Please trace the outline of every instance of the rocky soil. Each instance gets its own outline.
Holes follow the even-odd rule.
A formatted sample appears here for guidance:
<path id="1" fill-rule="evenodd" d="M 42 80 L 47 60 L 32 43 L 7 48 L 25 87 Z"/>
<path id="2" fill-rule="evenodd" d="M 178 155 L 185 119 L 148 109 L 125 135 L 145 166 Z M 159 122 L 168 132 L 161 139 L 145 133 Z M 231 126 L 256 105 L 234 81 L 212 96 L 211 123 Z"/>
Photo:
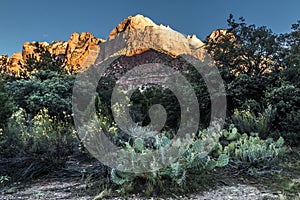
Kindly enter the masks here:
<path id="1" fill-rule="evenodd" d="M 61 179 L 54 178 L 47 180 L 39 179 L 27 184 L 21 185 L 16 185 L 4 191 L 0 195 L 0 199 L 6 200 L 23 199 L 33 200 L 38 199 L 47 199 L 52 200 L 56 199 L 83 200 L 93 199 L 94 197 L 85 193 L 86 189 L 86 183 L 81 179 L 75 178 Z M 211 199 L 218 200 L 256 200 L 279 199 L 279 194 L 275 194 L 267 190 L 248 185 L 238 184 L 237 185 L 225 186 L 219 187 L 198 193 L 199 194 L 192 194 L 185 196 L 178 196 L 174 195 L 170 197 L 158 197 L 146 198 L 139 195 L 133 195 L 127 198 L 131 200 L 138 199 L 192 199 L 207 200 Z M 107 198 L 110 199 L 125 199 L 122 197 L 116 197 L 114 198 Z"/>

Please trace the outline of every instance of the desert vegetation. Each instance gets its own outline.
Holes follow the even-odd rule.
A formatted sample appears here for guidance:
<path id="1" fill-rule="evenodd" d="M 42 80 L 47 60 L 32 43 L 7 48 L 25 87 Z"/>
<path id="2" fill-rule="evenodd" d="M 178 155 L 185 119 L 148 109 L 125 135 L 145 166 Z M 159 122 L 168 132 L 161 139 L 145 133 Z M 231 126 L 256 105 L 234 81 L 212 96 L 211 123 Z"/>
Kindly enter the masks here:
<path id="1" fill-rule="evenodd" d="M 228 173 L 236 174 L 240 177 L 254 178 L 266 188 L 282 192 L 282 198 L 299 198 L 300 184 L 300 155 L 299 151 L 300 135 L 300 21 L 293 24 L 290 33 L 276 35 L 268 27 L 249 25 L 241 18 L 237 20 L 229 16 L 227 34 L 220 35 L 217 39 L 208 37 L 204 46 L 215 62 L 224 81 L 227 101 L 227 115 L 224 127 L 215 126 L 213 130 L 208 129 L 210 118 L 210 100 L 207 87 L 203 79 L 192 66 L 187 66 L 188 73 L 181 72 L 192 85 L 198 100 L 201 113 L 199 124 L 199 130 L 185 141 L 190 145 L 186 146 L 179 142 L 172 144 L 172 140 L 180 124 L 180 105 L 173 93 L 166 88 L 159 86 L 148 87 L 134 92 L 130 100 L 130 114 L 137 127 L 132 127 L 132 130 L 142 137 L 133 137 L 123 132 L 114 121 L 111 108 L 111 94 L 116 81 L 114 76 L 101 77 L 95 98 L 96 115 L 101 122 L 101 128 L 114 143 L 133 156 L 131 160 L 143 167 L 143 160 L 138 160 L 137 154 L 143 155 L 152 150 L 158 151 L 161 159 L 167 156 L 165 149 L 174 148 L 184 153 L 178 158 L 169 158 L 171 164 L 156 171 L 142 172 L 126 172 L 103 165 L 94 159 L 85 148 L 74 126 L 72 111 L 72 90 L 77 72 L 65 70 L 61 61 L 41 47 L 36 48 L 39 58 L 29 56 L 20 75 L 8 73 L 1 65 L 0 84 L 0 190 L 4 192 L 16 182 L 23 182 L 59 173 L 77 174 L 86 185 L 82 192 L 98 198 L 113 196 L 127 196 L 133 194 L 141 194 L 145 196 L 158 196 L 163 195 L 177 197 L 182 194 L 198 192 L 200 188 L 205 190 L 211 180 L 223 181 L 212 175 L 224 172 L 220 179 Z M 142 127 L 150 123 L 148 112 L 149 108 L 156 104 L 164 105 L 168 118 L 161 132 L 155 137 L 144 139 L 142 135 L 147 135 L 150 130 Z M 96 164 L 92 171 L 71 171 L 66 169 L 72 159 Z M 218 135 L 218 139 L 207 154 L 203 154 L 206 143 L 213 135 Z M 166 64 L 172 65 L 176 59 L 160 53 Z M 231 174 L 224 178 L 230 180 Z M 291 179 L 299 179 L 292 183 Z"/>

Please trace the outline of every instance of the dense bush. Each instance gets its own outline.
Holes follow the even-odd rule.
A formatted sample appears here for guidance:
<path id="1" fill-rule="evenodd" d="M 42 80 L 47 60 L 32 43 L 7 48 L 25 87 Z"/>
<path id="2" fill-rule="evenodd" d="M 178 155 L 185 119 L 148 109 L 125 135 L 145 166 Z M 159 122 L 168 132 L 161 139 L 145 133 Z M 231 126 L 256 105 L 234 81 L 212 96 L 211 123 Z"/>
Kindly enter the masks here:
<path id="1" fill-rule="evenodd" d="M 10 119 L 6 128 L 0 137 L 0 155 L 7 157 L 20 157 L 30 155 L 34 155 L 46 159 L 50 163 L 56 165 L 63 165 L 66 160 L 67 156 L 71 155 L 78 148 L 78 140 L 73 125 L 69 122 L 63 121 L 49 115 L 47 109 L 43 109 L 36 115 L 32 119 L 28 119 L 27 115 L 23 109 L 20 109 L 14 113 Z M 65 118 L 69 118 L 71 117 L 65 114 Z"/>
<path id="2" fill-rule="evenodd" d="M 290 82 L 299 87 L 300 85 L 299 81 L 300 77 L 300 25 L 300 19 L 296 24 L 292 24 L 292 31 L 288 33 L 284 34 L 281 35 L 280 38 L 283 48 L 281 55 L 282 59 L 283 59 L 285 68 L 282 72 L 281 74 L 283 79 Z"/>
<path id="3" fill-rule="evenodd" d="M 274 136 L 276 137 L 280 136 L 284 137 L 287 142 L 292 145 L 299 145 L 300 133 L 299 135 L 300 125 L 300 120 L 299 116 L 300 110 L 300 88 L 299 88 L 293 84 L 288 82 L 282 81 L 281 85 L 277 87 L 273 87 L 266 91 L 265 96 L 265 101 L 276 109 L 276 113 L 274 121 L 272 123 L 272 131 Z"/>
<path id="4" fill-rule="evenodd" d="M 231 115 L 234 111 L 236 109 L 242 110 L 251 109 L 251 112 L 258 114 L 259 112 L 263 112 L 265 105 L 263 104 L 263 100 L 264 94 L 268 87 L 272 83 L 272 79 L 266 75 L 260 75 L 250 76 L 246 74 L 242 74 L 236 77 L 235 77 L 233 81 L 228 82 L 226 85 L 226 94 L 228 102 L 228 109 Z"/>
<path id="5" fill-rule="evenodd" d="M 272 124 L 275 118 L 276 114 L 276 109 L 274 109 L 270 106 L 269 108 L 265 109 L 265 112 L 256 114 L 250 109 L 240 111 L 236 109 L 233 114 L 231 118 L 233 123 L 238 129 L 239 131 L 243 133 L 247 133 L 249 135 L 252 133 L 259 133 L 259 136 L 263 138 L 270 137 L 270 132 L 272 129 Z"/>
<path id="6" fill-rule="evenodd" d="M 161 87 L 154 87 L 148 88 L 143 91 L 135 91 L 131 98 L 130 113 L 134 121 L 139 123 L 144 126 L 150 124 L 150 119 L 148 113 L 150 107 L 156 104 L 162 105 L 165 109 L 168 117 L 165 125 L 164 130 L 169 130 L 171 129 L 176 130 L 180 122 L 180 110 L 179 103 L 175 95 L 168 89 Z"/>
<path id="7" fill-rule="evenodd" d="M 41 109 L 46 108 L 49 110 L 49 115 L 54 116 L 63 117 L 62 113 L 65 112 L 70 115 L 71 113 L 72 104 L 71 106 L 72 89 L 75 77 L 68 75 L 63 75 L 53 71 L 48 70 L 46 71 L 40 71 L 33 74 L 27 79 L 22 79 L 11 82 L 6 85 L 6 89 L 11 95 L 14 101 L 18 106 L 22 108 L 29 114 L 33 116 L 37 114 Z"/>
<path id="8" fill-rule="evenodd" d="M 14 105 L 10 96 L 4 88 L 5 86 L 5 82 L 0 74 L 0 100 L 1 104 L 0 115 L 0 128 L 4 128 L 8 120 L 12 114 L 14 110 Z"/>
<path id="9" fill-rule="evenodd" d="M 271 30 L 266 27 L 258 27 L 254 25 L 247 25 L 242 17 L 238 23 L 231 15 L 228 21 L 228 30 L 216 38 L 207 38 L 207 49 L 210 53 L 215 61 L 226 84 L 227 97 L 229 118 L 235 118 L 235 123 L 242 131 L 249 132 L 254 131 L 255 127 L 265 114 L 265 110 L 270 106 L 274 109 L 274 119 L 268 127 L 268 130 L 262 131 L 256 130 L 264 137 L 273 136 L 275 139 L 281 136 L 285 138 L 288 144 L 295 145 L 299 144 L 299 100 L 299 64 L 300 57 L 299 53 L 300 35 L 299 22 L 292 25 L 292 31 L 286 34 L 276 35 Z M 245 110 L 249 110 L 248 117 L 240 113 L 239 121 L 234 113 L 236 109 L 240 111 Z M 245 130 L 245 120 L 248 124 Z"/>

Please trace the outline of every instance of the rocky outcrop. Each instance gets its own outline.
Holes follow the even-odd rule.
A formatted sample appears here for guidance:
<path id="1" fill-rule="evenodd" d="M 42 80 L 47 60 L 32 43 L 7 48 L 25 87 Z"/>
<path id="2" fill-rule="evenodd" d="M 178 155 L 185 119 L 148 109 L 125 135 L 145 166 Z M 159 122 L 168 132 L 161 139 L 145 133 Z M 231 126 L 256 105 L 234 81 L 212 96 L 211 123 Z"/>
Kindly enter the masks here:
<path id="1" fill-rule="evenodd" d="M 108 40 L 100 45 L 100 55 L 106 58 L 111 55 L 116 56 L 120 56 L 116 61 L 111 64 L 104 75 L 112 77 L 118 80 L 118 87 L 128 90 L 128 87 L 134 87 L 144 83 L 151 85 L 156 84 L 164 85 L 169 77 L 168 71 L 158 71 L 160 65 L 168 66 L 174 70 L 188 73 L 190 65 L 181 55 L 192 55 L 200 60 L 204 58 L 205 54 L 204 43 L 195 36 L 197 35 L 186 36 L 173 30 L 169 26 L 159 25 L 156 24 L 148 18 L 141 15 L 137 15 L 123 20 L 116 28 L 112 30 Z M 120 78 L 130 70 L 136 70 L 135 75 L 127 79 Z M 141 66 L 148 63 L 152 63 L 145 68 L 140 69 L 134 67 Z"/>
<path id="2" fill-rule="evenodd" d="M 126 37 L 126 43 L 121 51 L 127 56 L 131 56 L 137 54 L 147 51 L 149 48 L 157 50 L 157 51 L 166 53 L 175 57 L 181 54 L 190 54 L 197 55 L 197 57 L 203 57 L 204 52 L 202 48 L 204 43 L 200 40 L 194 35 L 185 37 L 184 35 L 175 31 L 168 26 L 158 25 L 148 18 L 141 15 L 137 15 L 133 17 L 131 16 L 122 21 L 116 28 L 111 31 L 108 41 L 112 41 L 120 39 L 120 37 L 122 42 Z"/>
<path id="3" fill-rule="evenodd" d="M 96 51 L 98 52 L 100 43 L 105 41 L 105 40 L 97 38 L 94 37 L 91 33 L 83 32 L 82 34 L 74 33 L 71 36 L 68 42 L 67 41 L 66 58 L 66 66 L 70 67 L 71 66 L 77 68 L 75 69 L 85 68 L 89 67 L 92 63 L 93 64 L 96 58 L 95 56 L 89 56 L 92 52 Z"/>
<path id="4" fill-rule="evenodd" d="M 7 56 L 0 55 L 0 72 L 1 74 L 7 72 L 7 70 L 6 70 L 9 57 Z"/>
<path id="5" fill-rule="evenodd" d="M 39 55 L 35 51 L 37 48 L 38 45 L 44 49 L 48 50 L 51 54 L 56 55 L 65 55 L 66 53 L 67 46 L 67 42 L 60 41 L 56 41 L 50 44 L 49 44 L 46 42 L 26 42 L 23 44 L 22 53 L 23 60 L 26 60 L 28 56 L 34 55 L 35 57 L 39 58 Z"/>
<path id="6" fill-rule="evenodd" d="M 6 66 L 7 62 L 8 62 L 9 58 L 8 56 L 0 55 L 0 66 Z"/>
<path id="7" fill-rule="evenodd" d="M 32 55 L 33 56 L 37 57 L 39 60 L 39 56 L 35 51 L 37 48 L 37 46 L 41 46 L 43 48 L 48 49 L 49 44 L 46 42 L 37 42 L 33 41 L 35 42 L 26 42 L 23 44 L 22 51 L 22 57 L 25 62 L 27 58 L 27 57 Z"/>
<path id="8" fill-rule="evenodd" d="M 64 60 L 64 66 L 67 68 L 71 68 L 71 65 L 73 70 L 79 70 L 83 68 L 87 68 L 89 66 L 94 62 L 89 56 L 94 50 L 99 48 L 98 44 L 104 41 L 104 40 L 95 37 L 90 33 L 84 32 L 80 34 L 78 33 L 73 33 L 70 38 L 67 42 L 63 41 L 55 41 L 50 44 L 46 42 L 24 42 L 22 49 L 22 53 L 18 52 L 11 57 L 5 56 L 0 56 L 0 66 L 5 67 L 7 72 L 12 73 L 19 73 L 26 61 L 29 56 L 33 56 L 39 59 L 39 54 L 35 51 L 39 46 L 48 51 L 53 55 L 58 56 Z"/>
<path id="9" fill-rule="evenodd" d="M 0 56 L 0 71 L 3 72 L 7 72 L 12 74 L 19 73 L 21 69 L 20 66 L 22 66 L 24 63 L 22 56 L 23 55 L 19 52 L 17 52 L 13 54 L 12 57 L 4 56 Z"/>
<path id="10" fill-rule="evenodd" d="M 10 70 L 18 72 L 21 67 L 25 62 L 28 56 L 33 55 L 39 59 L 38 55 L 35 51 L 38 45 L 46 49 L 52 54 L 62 57 L 64 61 L 64 65 L 66 69 L 79 70 L 84 70 L 94 63 L 98 55 L 99 51 L 103 51 L 100 53 L 113 52 L 116 50 L 122 55 L 129 56 L 140 54 L 147 51 L 152 50 L 174 57 L 183 54 L 192 54 L 199 58 L 203 57 L 204 51 L 203 49 L 204 43 L 197 38 L 196 35 L 186 36 L 173 30 L 169 26 L 159 25 L 155 24 L 152 20 L 141 15 L 137 15 L 135 16 L 131 16 L 125 19 L 115 28 L 111 32 L 107 41 L 95 37 L 90 33 L 84 32 L 80 34 L 78 33 L 73 33 L 68 41 L 57 41 L 50 44 L 46 42 L 25 42 L 22 49 L 22 54 L 19 53 L 15 54 L 5 62 Z M 103 46 L 108 48 L 100 49 L 102 42 Z M 120 49 L 113 49 L 115 48 L 122 48 Z M 122 44 L 119 43 L 121 40 Z"/>
<path id="11" fill-rule="evenodd" d="M 217 43 L 221 41 L 224 37 L 229 37 L 231 42 L 235 41 L 235 37 L 229 30 L 223 29 L 219 29 L 212 31 L 212 32 L 206 39 L 206 43 L 210 43 L 211 42 Z"/>
<path id="12" fill-rule="evenodd" d="M 16 52 L 16 54 L 15 52 L 11 58 L 10 57 L 9 65 L 12 71 L 17 71 L 19 70 L 19 66 L 24 64 L 24 59 L 23 61 L 22 54 L 20 52 Z"/>
<path id="13" fill-rule="evenodd" d="M 109 40 L 111 40 L 115 38 L 118 34 L 123 32 L 128 31 L 135 29 L 143 29 L 146 27 L 156 27 L 157 25 L 150 19 L 139 14 L 135 16 L 134 17 L 130 16 L 122 21 L 116 28 L 112 30 L 109 36 Z"/>

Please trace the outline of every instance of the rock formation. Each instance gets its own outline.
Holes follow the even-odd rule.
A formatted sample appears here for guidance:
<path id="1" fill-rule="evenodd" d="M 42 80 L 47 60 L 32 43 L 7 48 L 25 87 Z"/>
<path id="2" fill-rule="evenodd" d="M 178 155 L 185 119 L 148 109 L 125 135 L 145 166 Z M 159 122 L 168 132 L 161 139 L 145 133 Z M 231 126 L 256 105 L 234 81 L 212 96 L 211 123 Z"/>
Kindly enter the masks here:
<path id="1" fill-rule="evenodd" d="M 130 56 L 144 52 L 150 49 L 145 47 L 149 46 L 153 49 L 164 52 L 175 57 L 181 54 L 197 54 L 200 58 L 203 53 L 203 49 L 200 48 L 205 44 L 194 35 L 185 37 L 184 35 L 173 30 L 168 26 L 158 25 L 148 18 L 141 15 L 137 15 L 133 17 L 131 16 L 121 22 L 116 28 L 111 31 L 108 41 L 117 40 L 119 36 L 121 39 L 126 38 L 126 44 L 124 44 L 125 52 L 125 56 Z"/>
<path id="2" fill-rule="evenodd" d="M 43 48 L 47 50 L 53 55 L 59 56 L 64 58 L 64 66 L 67 68 L 71 67 L 76 70 L 83 66 L 83 65 L 91 51 L 98 48 L 99 43 L 103 42 L 104 40 L 95 37 L 90 33 L 83 32 L 82 34 L 77 33 L 73 33 L 70 38 L 67 42 L 61 41 L 55 41 L 49 45 L 47 42 L 24 42 L 22 49 L 22 53 L 18 52 L 11 57 L 5 56 L 0 56 L 0 65 L 6 68 L 8 72 L 13 73 L 19 73 L 20 70 L 25 63 L 27 58 L 30 56 L 33 56 L 39 59 L 39 54 L 35 52 L 37 46 L 41 46 Z M 86 62 L 87 65 L 91 65 L 94 61 L 89 61 L 91 62 Z"/>
<path id="3" fill-rule="evenodd" d="M 143 29 L 146 27 L 152 27 L 157 26 L 152 20 L 139 14 L 135 16 L 134 17 L 130 16 L 122 21 L 116 28 L 112 30 L 109 36 L 109 40 L 111 40 L 115 38 L 115 36 L 122 32 L 135 29 Z"/>
<path id="4" fill-rule="evenodd" d="M 37 44 L 48 50 L 52 54 L 62 57 L 64 61 L 64 67 L 67 69 L 71 68 L 77 70 L 84 70 L 94 63 L 98 55 L 99 51 L 104 51 L 112 52 L 116 49 L 104 49 L 100 50 L 101 42 L 105 46 L 116 46 L 120 47 L 119 41 L 125 42 L 119 51 L 122 55 L 131 56 L 145 52 L 151 49 L 161 53 L 163 53 L 173 57 L 183 54 L 192 54 L 199 58 L 203 57 L 204 51 L 202 47 L 206 45 L 194 35 L 187 37 L 171 29 L 170 27 L 162 25 L 158 25 L 148 18 L 141 15 L 137 15 L 135 16 L 131 16 L 123 20 L 116 28 L 111 31 L 107 41 L 95 37 L 90 33 L 84 32 L 80 34 L 78 33 L 73 33 L 68 41 L 56 41 L 50 44 L 46 42 L 25 42 L 22 49 L 22 53 L 15 53 L 11 58 L 2 56 L 0 63 L 3 67 L 4 64 L 10 71 L 19 72 L 19 70 L 25 63 L 27 57 L 32 55 L 39 58 L 37 53 L 35 51 Z"/>
<path id="5" fill-rule="evenodd" d="M 19 72 L 20 68 L 20 66 L 24 64 L 23 57 L 22 59 L 22 54 L 19 52 L 17 52 L 13 54 L 12 57 L 4 56 L 0 56 L 0 71 L 4 72 L 17 73 Z"/>
<path id="6" fill-rule="evenodd" d="M 158 66 L 162 64 L 166 65 L 175 70 L 180 70 L 187 73 L 189 63 L 181 55 L 192 55 L 197 58 L 203 59 L 205 54 L 204 46 L 205 44 L 194 35 L 186 36 L 171 29 L 170 27 L 156 24 L 148 18 L 141 15 L 138 15 L 133 17 L 131 16 L 125 19 L 114 29 L 111 32 L 108 40 L 100 45 L 100 54 L 106 58 L 109 56 L 121 56 L 112 63 L 105 73 L 106 76 L 112 77 L 119 81 L 119 86 L 124 89 L 131 89 L 126 87 L 128 86 L 133 87 L 142 83 L 147 82 L 150 84 L 163 84 L 168 79 L 169 75 L 164 72 L 154 74 L 151 72 L 157 72 Z M 148 63 L 151 63 L 148 68 L 141 71 L 135 71 L 137 75 L 126 80 L 120 80 L 121 77 L 127 72 L 140 65 L 141 66 Z"/>
<path id="7" fill-rule="evenodd" d="M 219 29 L 212 31 L 212 32 L 206 39 L 206 43 L 211 41 L 216 43 L 220 42 L 222 38 L 227 37 L 229 37 L 231 42 L 235 41 L 235 38 L 233 34 L 227 30 L 225 29 Z"/>
<path id="8" fill-rule="evenodd" d="M 70 66 L 75 67 L 78 69 L 81 67 L 86 68 L 90 65 L 94 63 L 95 60 L 90 60 L 86 61 L 90 53 L 95 50 L 97 51 L 99 43 L 104 42 L 104 40 L 103 39 L 95 38 L 91 33 L 83 32 L 82 34 L 74 33 L 71 36 L 68 42 L 67 41 L 66 56 L 66 66 Z M 85 66 L 82 65 L 84 64 Z"/>

